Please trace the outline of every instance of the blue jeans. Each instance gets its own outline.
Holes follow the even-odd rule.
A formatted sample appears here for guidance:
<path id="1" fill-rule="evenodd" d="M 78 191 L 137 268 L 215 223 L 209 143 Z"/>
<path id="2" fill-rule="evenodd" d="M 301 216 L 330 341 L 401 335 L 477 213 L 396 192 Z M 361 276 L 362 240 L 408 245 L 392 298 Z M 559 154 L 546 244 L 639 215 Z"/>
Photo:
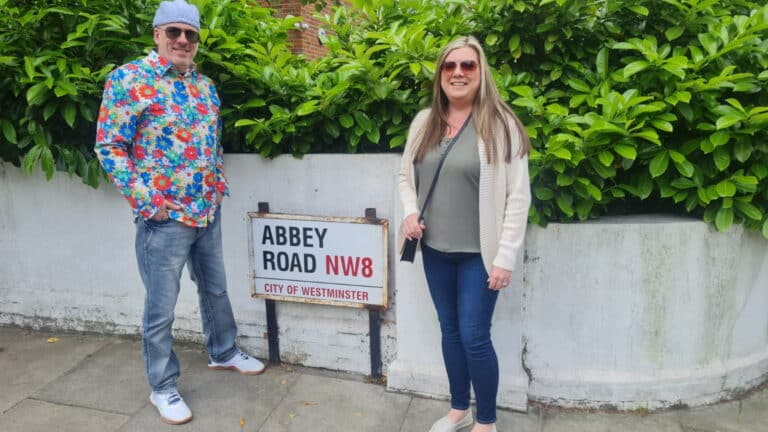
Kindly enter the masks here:
<path id="1" fill-rule="evenodd" d="M 436 308 L 442 335 L 442 352 L 449 381 L 452 409 L 465 410 L 470 407 L 470 384 L 474 389 L 477 407 L 476 418 L 479 424 L 496 423 L 496 399 L 499 377 L 498 361 L 490 336 L 491 321 L 499 291 L 488 289 L 488 276 L 479 253 L 446 253 L 435 250 L 422 243 L 422 254 L 426 277 L 433 302 Z"/>
<path id="2" fill-rule="evenodd" d="M 172 328 L 175 307 L 178 298 L 183 267 L 187 263 L 191 275 L 197 286 L 206 350 L 214 361 L 223 362 L 232 358 L 237 351 L 236 341 L 237 329 L 226 287 L 226 278 L 223 259 L 221 225 L 221 212 L 217 209 L 214 222 L 203 228 L 190 227 L 173 220 L 159 222 L 137 218 L 135 245 L 139 271 L 146 290 L 144 307 L 142 349 L 148 381 L 154 391 L 162 392 L 174 389 L 180 373 L 180 365 L 172 346 L 173 341 Z"/>

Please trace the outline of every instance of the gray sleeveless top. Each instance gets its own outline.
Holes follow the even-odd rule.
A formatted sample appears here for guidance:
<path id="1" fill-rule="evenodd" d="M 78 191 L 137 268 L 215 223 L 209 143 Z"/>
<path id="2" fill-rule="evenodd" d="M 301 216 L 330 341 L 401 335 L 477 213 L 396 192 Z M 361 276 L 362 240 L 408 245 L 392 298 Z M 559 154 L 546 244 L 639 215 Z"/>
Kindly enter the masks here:
<path id="1" fill-rule="evenodd" d="M 424 215 L 425 223 L 427 227 L 424 233 L 423 241 L 431 248 L 444 252 L 480 252 L 479 225 L 479 188 L 480 166 L 476 131 L 470 122 L 461 134 L 446 158 L 430 202 Z M 440 159 L 451 139 L 444 137 L 436 150 L 427 154 L 423 160 L 415 165 L 416 184 L 419 208 L 421 208 L 432 181 Z"/>

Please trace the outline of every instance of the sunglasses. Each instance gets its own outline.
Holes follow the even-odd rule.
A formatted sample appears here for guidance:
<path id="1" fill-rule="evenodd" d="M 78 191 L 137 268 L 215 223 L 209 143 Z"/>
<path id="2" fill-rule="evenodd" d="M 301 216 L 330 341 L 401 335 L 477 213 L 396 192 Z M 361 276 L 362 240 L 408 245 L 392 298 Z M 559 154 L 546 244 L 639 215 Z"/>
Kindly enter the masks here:
<path id="1" fill-rule="evenodd" d="M 187 41 L 191 43 L 197 43 L 199 40 L 199 32 L 192 30 L 186 30 L 176 27 L 166 27 L 164 30 L 167 37 L 172 40 L 175 40 L 179 38 L 183 32 Z"/>
<path id="2" fill-rule="evenodd" d="M 440 67 L 441 71 L 451 73 L 455 71 L 458 66 L 462 71 L 467 72 L 474 72 L 478 67 L 478 63 L 472 59 L 468 61 L 463 61 L 459 62 L 451 61 L 443 62 Z"/>

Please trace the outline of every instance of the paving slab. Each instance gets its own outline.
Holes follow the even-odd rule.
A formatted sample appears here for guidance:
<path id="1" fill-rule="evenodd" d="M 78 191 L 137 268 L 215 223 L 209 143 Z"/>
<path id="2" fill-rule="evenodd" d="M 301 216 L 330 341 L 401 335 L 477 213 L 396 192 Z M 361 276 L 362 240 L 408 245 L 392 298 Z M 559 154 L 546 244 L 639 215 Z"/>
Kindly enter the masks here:
<path id="1" fill-rule="evenodd" d="M 144 374 L 139 341 L 119 337 L 30 331 L 11 327 L 0 328 L 0 432 L 40 432 L 48 430 L 82 432 L 211 432 L 319 432 L 330 431 L 393 432 L 426 432 L 434 421 L 446 412 L 449 402 L 389 392 L 382 385 L 369 383 L 361 376 L 297 367 L 271 367 L 261 376 L 244 376 L 234 372 L 208 370 L 205 349 L 199 345 L 176 344 L 175 348 L 182 365 L 180 391 L 194 413 L 194 421 L 182 426 L 165 425 L 148 399 L 150 391 Z M 532 406 L 528 414 L 498 409 L 497 429 L 503 432 L 768 432 L 768 389 L 767 385 L 738 400 L 704 407 L 649 413 L 605 413 Z"/>
<path id="2" fill-rule="evenodd" d="M 155 408 L 150 404 L 126 425 L 120 432 L 159 431 L 257 431 L 263 425 L 270 414 L 286 396 L 299 378 L 299 374 L 280 367 L 269 367 L 263 374 L 256 376 L 248 376 L 230 371 L 215 371 L 196 366 L 186 372 L 188 377 L 180 387 L 180 391 L 193 413 L 193 421 L 183 426 L 168 426 L 161 423 Z"/>
<path id="3" fill-rule="evenodd" d="M 542 432 L 543 424 L 543 418 L 538 411 L 533 410 L 527 413 L 497 409 L 497 430 L 500 432 Z"/>
<path id="4" fill-rule="evenodd" d="M 414 397 L 407 412 L 400 432 L 424 432 L 429 431 L 431 426 L 436 420 L 445 415 L 450 406 L 448 401 Z M 523 413 L 506 410 L 497 409 L 497 421 L 496 425 L 499 432 L 541 432 L 540 420 L 535 413 Z M 471 409 L 475 412 L 474 404 Z"/>
<path id="5" fill-rule="evenodd" d="M 753 427 L 755 432 L 768 432 L 768 386 L 764 386 L 761 390 L 754 392 L 741 401 L 741 409 L 739 413 L 742 422 Z"/>
<path id="6" fill-rule="evenodd" d="M 399 432 L 411 400 L 410 396 L 387 392 L 383 386 L 327 377 L 302 374 L 287 396 L 277 407 L 258 431 L 263 432 L 328 432 L 351 431 Z"/>
<path id="7" fill-rule="evenodd" d="M 194 416 L 192 422 L 179 426 L 167 425 L 161 421 L 156 408 L 150 403 L 149 398 L 151 390 L 142 371 L 140 382 L 144 392 L 140 390 L 135 402 L 141 403 L 141 408 L 133 414 L 129 422 L 120 429 L 121 432 L 134 431 L 207 431 L 219 429 L 206 429 L 201 427 L 207 417 L 215 417 L 219 414 L 210 406 L 214 400 L 196 389 L 203 385 L 203 379 L 209 371 L 207 367 L 207 357 L 203 348 L 197 346 L 175 344 L 174 349 L 181 366 L 181 372 L 178 382 L 179 392 L 189 406 Z M 211 386 L 211 391 L 216 390 L 218 383 L 212 383 L 209 378 L 204 384 Z M 224 376 L 219 374 L 218 378 Z"/>
<path id="8" fill-rule="evenodd" d="M 761 394 L 755 396 L 762 399 L 762 403 L 752 400 L 727 402 L 708 406 L 691 408 L 680 412 L 680 417 L 684 432 L 768 432 L 768 398 Z"/>
<path id="9" fill-rule="evenodd" d="M 417 398 L 413 398 L 406 413 L 400 432 L 423 432 L 428 431 L 435 420 L 445 415 L 446 411 L 449 406 L 448 401 L 431 399 Z"/>
<path id="10" fill-rule="evenodd" d="M 25 399 L 7 412 L 0 416 L 0 431 L 7 432 L 39 432 L 46 431 L 69 432 L 106 432 L 117 431 L 130 417 L 119 414 L 79 407 L 55 404 L 31 399 Z"/>
<path id="11" fill-rule="evenodd" d="M 50 402 L 74 405 L 119 413 L 132 414 L 143 408 L 146 404 L 149 387 L 145 377 L 140 340 L 113 339 L 113 342 L 105 346 L 74 368 L 34 393 L 33 398 Z"/>
<path id="12" fill-rule="evenodd" d="M 63 334 L 36 332 L 9 327 L 0 327 L 0 381 L 2 389 L 0 393 L 0 415 L 64 373 L 76 366 L 114 339 L 100 336 Z"/>
<path id="13" fill-rule="evenodd" d="M 647 414 L 622 413 L 585 412 L 566 410 L 549 410 L 545 409 L 543 415 L 542 432 L 685 432 L 681 425 L 677 413 L 672 411 Z"/>

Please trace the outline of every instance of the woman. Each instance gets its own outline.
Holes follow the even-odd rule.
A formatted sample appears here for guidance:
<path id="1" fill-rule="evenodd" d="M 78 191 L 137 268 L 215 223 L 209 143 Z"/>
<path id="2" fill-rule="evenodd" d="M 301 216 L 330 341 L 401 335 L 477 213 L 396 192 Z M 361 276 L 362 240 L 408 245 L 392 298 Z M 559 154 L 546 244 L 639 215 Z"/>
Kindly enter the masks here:
<path id="1" fill-rule="evenodd" d="M 448 413 L 433 424 L 431 432 L 453 432 L 473 424 L 470 406 L 470 386 L 474 388 L 477 420 L 471 432 L 496 431 L 496 398 L 499 376 L 498 362 L 490 337 L 491 320 L 499 291 L 508 285 L 525 233 L 530 197 L 527 157 L 530 141 L 521 122 L 501 99 L 493 81 L 482 47 L 473 36 L 457 38 L 446 46 L 438 59 L 431 107 L 418 113 L 411 125 L 401 164 L 399 187 L 405 218 L 401 226 L 401 237 L 421 239 L 422 258 L 430 293 L 438 315 L 442 336 L 442 350 L 451 393 L 451 407 Z M 455 142 L 446 157 L 423 220 L 419 221 L 419 213 L 443 152 L 455 137 Z"/>

